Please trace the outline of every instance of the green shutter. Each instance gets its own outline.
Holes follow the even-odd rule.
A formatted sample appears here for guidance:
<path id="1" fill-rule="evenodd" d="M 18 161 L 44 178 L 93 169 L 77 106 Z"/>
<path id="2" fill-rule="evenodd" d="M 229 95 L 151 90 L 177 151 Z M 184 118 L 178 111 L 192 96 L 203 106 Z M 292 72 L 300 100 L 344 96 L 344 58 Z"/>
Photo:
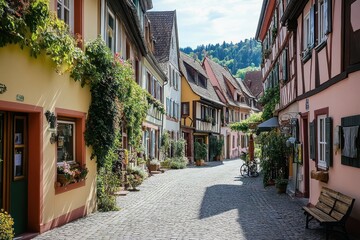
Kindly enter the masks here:
<path id="1" fill-rule="evenodd" d="M 315 160 L 315 154 L 316 156 L 315 151 L 316 153 L 315 149 L 316 145 L 315 136 L 315 125 L 314 121 L 312 122 L 310 122 L 310 127 L 309 125 L 310 131 L 310 158 L 314 160 Z"/>
<path id="2" fill-rule="evenodd" d="M 331 117 L 327 117 L 325 120 L 325 132 L 326 145 L 325 154 L 325 159 L 328 167 L 332 166 L 332 155 L 333 157 L 332 150 L 332 119 Z"/>
<path id="3" fill-rule="evenodd" d="M 287 57 L 287 50 L 286 48 L 283 52 L 283 80 L 286 82 L 288 79 L 288 75 L 287 60 L 288 62 Z"/>
<path id="4" fill-rule="evenodd" d="M 332 0 L 324 0 L 324 14 L 325 32 L 326 34 L 330 33 L 332 30 Z"/>

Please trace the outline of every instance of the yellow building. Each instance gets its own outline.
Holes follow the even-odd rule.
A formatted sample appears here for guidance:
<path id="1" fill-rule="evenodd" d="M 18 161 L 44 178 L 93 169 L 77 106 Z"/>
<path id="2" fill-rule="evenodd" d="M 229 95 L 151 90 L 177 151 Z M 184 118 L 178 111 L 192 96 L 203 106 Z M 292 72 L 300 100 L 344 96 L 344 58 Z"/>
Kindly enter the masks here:
<path id="1" fill-rule="evenodd" d="M 181 128 L 182 134 L 187 143 L 186 155 L 191 162 L 194 160 L 194 142 L 200 142 L 209 145 L 209 140 L 210 136 L 220 137 L 221 121 L 221 110 L 224 105 L 222 104 L 208 78 L 207 74 L 201 66 L 199 62 L 181 52 L 180 55 L 180 69 L 182 73 L 181 84 L 182 91 L 181 94 Z M 208 156 L 207 160 L 214 160 L 210 158 L 212 149 L 208 149 Z"/>
<path id="2" fill-rule="evenodd" d="M 15 236 L 27 233 L 40 233 L 90 213 L 96 209 L 96 160 L 90 160 L 91 149 L 85 146 L 84 136 L 86 115 L 89 108 L 91 97 L 89 88 L 73 80 L 67 73 L 60 75 L 56 73 L 53 62 L 43 53 L 36 58 L 30 57 L 28 47 L 21 50 L 19 45 L 12 44 L 0 48 L 0 69 L 1 75 L 0 82 L 3 90 L 0 95 L 0 157 L 2 161 L 0 165 L 0 206 L 8 211 L 14 219 Z M 99 5 L 97 0 L 70 2 L 70 6 L 66 6 L 66 1 L 61 2 L 51 1 L 49 7 L 54 11 L 58 8 L 58 17 L 66 20 L 73 33 L 80 34 L 86 40 L 95 39 L 99 33 L 98 24 Z M 58 181 L 57 167 L 62 166 L 65 161 L 76 164 L 82 167 L 87 167 L 89 171 L 85 180 L 63 186 Z M 65 18 L 67 11 L 71 13 L 69 18 Z"/>

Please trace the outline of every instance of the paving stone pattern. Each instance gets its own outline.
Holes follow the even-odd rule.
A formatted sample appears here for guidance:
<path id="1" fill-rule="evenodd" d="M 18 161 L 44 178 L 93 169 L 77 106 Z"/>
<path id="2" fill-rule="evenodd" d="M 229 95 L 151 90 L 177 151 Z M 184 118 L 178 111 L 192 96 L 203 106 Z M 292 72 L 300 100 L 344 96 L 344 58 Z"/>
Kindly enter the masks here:
<path id="1" fill-rule="evenodd" d="M 241 159 L 222 162 L 213 162 L 203 167 L 191 167 L 181 170 L 169 170 L 162 174 L 158 174 L 149 178 L 139 187 L 140 191 L 136 192 L 131 192 L 126 196 L 119 196 L 117 201 L 121 211 L 103 213 L 97 212 L 83 218 L 47 232 L 37 237 L 36 239 L 122 239 L 137 240 L 148 239 L 152 240 L 173 239 L 209 239 L 213 240 L 238 239 L 272 240 L 289 239 L 324 239 L 324 232 L 316 222 L 310 225 L 313 229 L 305 229 L 305 217 L 301 208 L 305 203 L 303 200 L 291 197 L 285 194 L 277 194 L 275 187 L 263 187 L 261 174 L 258 178 L 244 178 L 239 176 L 239 168 L 242 163 Z"/>

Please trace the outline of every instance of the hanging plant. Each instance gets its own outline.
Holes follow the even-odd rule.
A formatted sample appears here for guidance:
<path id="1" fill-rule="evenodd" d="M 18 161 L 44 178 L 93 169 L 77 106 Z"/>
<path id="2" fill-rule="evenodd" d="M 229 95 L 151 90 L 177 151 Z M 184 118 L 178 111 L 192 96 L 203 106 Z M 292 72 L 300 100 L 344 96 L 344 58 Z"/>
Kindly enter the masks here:
<path id="1" fill-rule="evenodd" d="M 263 96 L 259 99 L 260 104 L 264 105 L 263 106 L 263 114 L 262 116 L 263 120 L 267 120 L 274 116 L 273 115 L 276 106 L 280 101 L 280 94 L 279 85 L 276 85 L 276 86 L 272 88 L 268 88 L 265 92 Z"/>

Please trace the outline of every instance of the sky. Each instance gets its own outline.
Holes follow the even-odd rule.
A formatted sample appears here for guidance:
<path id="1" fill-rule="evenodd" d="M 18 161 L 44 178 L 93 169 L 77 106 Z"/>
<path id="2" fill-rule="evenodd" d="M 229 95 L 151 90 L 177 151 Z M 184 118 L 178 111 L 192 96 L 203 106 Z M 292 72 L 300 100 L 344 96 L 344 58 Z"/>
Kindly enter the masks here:
<path id="1" fill-rule="evenodd" d="M 154 8 L 150 11 L 169 11 L 176 10 L 180 47 L 184 48 L 189 46 L 195 48 L 199 45 L 205 45 L 210 44 L 223 43 L 223 41 L 236 43 L 247 38 L 254 38 L 255 36 L 262 4 L 262 0 L 152 0 Z"/>

